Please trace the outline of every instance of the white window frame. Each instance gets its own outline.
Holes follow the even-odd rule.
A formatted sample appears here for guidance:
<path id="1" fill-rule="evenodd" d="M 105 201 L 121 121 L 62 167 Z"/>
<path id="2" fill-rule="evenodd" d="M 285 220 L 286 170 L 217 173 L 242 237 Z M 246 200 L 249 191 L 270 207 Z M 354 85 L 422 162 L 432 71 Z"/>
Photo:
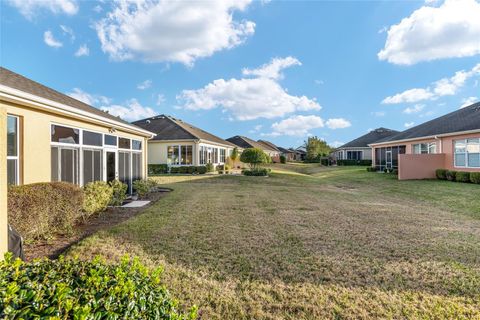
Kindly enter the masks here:
<path id="1" fill-rule="evenodd" d="M 429 142 L 427 143 L 417 143 L 412 145 L 412 154 L 436 154 L 437 152 L 436 153 L 437 146 L 435 142 Z M 426 146 L 426 151 L 428 152 L 424 153 L 422 151 L 422 146 Z M 419 146 L 419 151 L 421 152 L 417 153 L 415 151 L 415 147 L 418 146 Z M 434 148 L 433 152 L 431 152 L 432 147 Z"/>
<path id="2" fill-rule="evenodd" d="M 454 167 L 457 168 L 465 168 L 480 169 L 480 166 L 474 167 L 476 166 L 470 166 L 469 163 L 469 159 L 468 154 L 469 156 L 468 147 L 468 140 L 478 140 L 479 146 L 480 144 L 480 137 L 473 137 L 475 138 L 470 138 L 455 140 L 453 142 L 453 155 Z M 463 154 L 465 157 L 465 165 L 463 166 L 457 165 L 456 160 L 456 155 L 458 154 Z M 465 146 L 465 151 L 463 152 L 456 152 L 456 143 L 459 142 L 463 142 Z M 474 154 L 478 154 L 475 151 Z"/>
<path id="3" fill-rule="evenodd" d="M 8 114 L 7 115 L 7 124 L 8 122 L 8 117 L 15 118 L 16 126 L 16 149 L 17 153 L 16 156 L 8 156 L 8 153 L 7 156 L 7 163 L 9 159 L 10 160 L 15 160 L 15 185 L 19 185 L 20 183 L 20 125 L 19 116 Z"/>

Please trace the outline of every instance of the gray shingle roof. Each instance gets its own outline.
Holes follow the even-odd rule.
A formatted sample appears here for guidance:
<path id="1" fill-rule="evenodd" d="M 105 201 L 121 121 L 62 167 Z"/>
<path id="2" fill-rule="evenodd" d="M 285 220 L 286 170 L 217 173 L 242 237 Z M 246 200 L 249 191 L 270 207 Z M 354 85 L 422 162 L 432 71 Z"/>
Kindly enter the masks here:
<path id="1" fill-rule="evenodd" d="M 269 141 L 265 140 L 258 140 L 257 142 L 261 144 L 265 145 L 266 148 L 274 151 L 280 151 L 278 147 L 276 145 Z"/>
<path id="2" fill-rule="evenodd" d="M 258 148 L 263 150 L 276 151 L 277 151 L 266 145 L 244 136 L 238 136 L 238 135 L 227 139 L 226 140 L 234 144 L 235 145 L 244 149 L 251 148 Z"/>
<path id="3" fill-rule="evenodd" d="M 200 139 L 228 146 L 235 147 L 233 144 L 219 137 L 205 131 L 181 120 L 165 115 L 161 115 L 132 122 L 136 125 L 146 130 L 153 132 L 158 135 L 151 140 L 157 141 L 168 140 L 195 140 Z"/>
<path id="4" fill-rule="evenodd" d="M 478 102 L 440 117 L 411 128 L 389 137 L 378 141 L 375 143 L 412 139 L 459 132 L 474 130 L 480 130 L 480 102 Z"/>
<path id="5" fill-rule="evenodd" d="M 347 143 L 339 147 L 338 149 L 345 148 L 368 148 L 370 144 L 389 137 L 399 133 L 399 131 L 397 131 L 381 127 L 373 130 L 366 134 Z"/>
<path id="6" fill-rule="evenodd" d="M 123 123 L 135 127 L 135 126 L 124 120 L 80 101 L 73 98 L 25 77 L 21 75 L 0 66 L 0 84 L 15 89 L 62 104 L 103 117 Z"/>

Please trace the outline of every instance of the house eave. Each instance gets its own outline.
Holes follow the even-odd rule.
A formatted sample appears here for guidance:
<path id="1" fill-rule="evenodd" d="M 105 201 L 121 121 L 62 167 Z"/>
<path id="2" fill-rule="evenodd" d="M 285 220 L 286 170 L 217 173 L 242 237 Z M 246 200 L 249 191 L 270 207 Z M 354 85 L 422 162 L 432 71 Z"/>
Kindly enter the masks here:
<path id="1" fill-rule="evenodd" d="M 410 141 L 414 141 L 430 139 L 460 135 L 476 133 L 480 133 L 480 129 L 476 129 L 472 130 L 463 131 L 448 133 L 440 134 L 425 136 L 418 137 L 406 139 L 395 140 L 369 144 L 370 148 L 371 147 L 394 144 L 402 143 Z"/>

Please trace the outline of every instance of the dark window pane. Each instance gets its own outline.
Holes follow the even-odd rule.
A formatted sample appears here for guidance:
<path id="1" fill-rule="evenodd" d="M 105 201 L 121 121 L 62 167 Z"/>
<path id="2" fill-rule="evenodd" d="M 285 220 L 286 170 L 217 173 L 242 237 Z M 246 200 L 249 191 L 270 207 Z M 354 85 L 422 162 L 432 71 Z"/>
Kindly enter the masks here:
<path id="1" fill-rule="evenodd" d="M 93 181 L 93 151 L 89 150 L 84 150 L 83 153 L 83 184 L 85 185 L 88 183 Z"/>
<path id="2" fill-rule="evenodd" d="M 51 130 L 51 141 L 53 142 L 57 142 L 74 144 L 78 144 L 79 142 L 79 131 L 80 130 L 56 125 L 52 125 Z"/>
<path id="3" fill-rule="evenodd" d="M 119 142 L 118 147 L 124 149 L 130 149 L 130 139 L 124 138 L 118 138 Z"/>
<path id="4" fill-rule="evenodd" d="M 142 155 L 138 153 L 133 153 L 132 156 L 132 179 L 133 181 L 138 180 L 142 178 L 142 164 L 141 157 Z"/>
<path id="5" fill-rule="evenodd" d="M 141 150 L 142 146 L 142 142 L 138 140 L 132 140 L 132 149 L 135 150 Z"/>
<path id="6" fill-rule="evenodd" d="M 116 136 L 108 135 L 104 135 L 104 144 L 107 145 L 113 146 L 117 146 L 117 138 Z"/>
<path id="7" fill-rule="evenodd" d="M 102 151 L 100 150 L 95 150 L 94 152 L 93 163 L 94 173 L 93 177 L 94 181 L 99 181 L 103 180 L 103 172 L 102 155 Z"/>
<path id="8" fill-rule="evenodd" d="M 60 171 L 61 173 L 60 180 L 65 182 L 69 182 L 74 184 L 78 184 L 78 150 L 70 149 L 60 149 L 60 153 L 61 161 L 60 163 L 61 167 Z"/>
<path id="9" fill-rule="evenodd" d="M 59 180 L 58 173 L 58 168 L 59 170 L 58 163 L 58 148 L 56 147 L 52 147 L 51 150 L 51 181 L 57 181 Z"/>
<path id="10" fill-rule="evenodd" d="M 124 152 L 120 152 L 118 153 L 119 161 L 119 180 L 127 184 L 128 186 L 128 192 L 130 192 L 131 188 L 131 184 L 130 163 L 130 153 Z"/>
<path id="11" fill-rule="evenodd" d="M 7 183 L 10 185 L 16 185 L 17 183 L 17 166 L 18 160 L 10 159 L 8 159 L 7 162 Z"/>
<path id="12" fill-rule="evenodd" d="M 83 131 L 83 144 L 86 145 L 98 146 L 102 146 L 102 134 L 88 131 Z"/>
<path id="13" fill-rule="evenodd" d="M 12 116 L 7 116 L 7 156 L 18 156 L 17 144 L 18 142 L 18 126 L 17 119 L 19 118 Z"/>

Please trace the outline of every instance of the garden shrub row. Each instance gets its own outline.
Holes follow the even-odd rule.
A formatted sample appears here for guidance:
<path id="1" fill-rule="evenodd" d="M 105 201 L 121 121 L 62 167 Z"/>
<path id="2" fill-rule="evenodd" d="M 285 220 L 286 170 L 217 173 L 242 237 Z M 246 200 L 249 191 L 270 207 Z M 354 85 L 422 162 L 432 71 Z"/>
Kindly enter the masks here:
<path id="1" fill-rule="evenodd" d="M 204 174 L 208 171 L 206 166 L 181 166 L 177 167 L 171 167 L 170 169 L 170 173 L 173 174 Z"/>
<path id="2" fill-rule="evenodd" d="M 338 166 L 351 166 L 355 165 L 364 166 L 371 166 L 372 164 L 372 160 L 337 160 L 336 162 Z"/>
<path id="3" fill-rule="evenodd" d="M 98 258 L 91 261 L 82 261 L 75 259 L 41 260 L 25 263 L 18 259 L 12 259 L 12 254 L 6 254 L 4 260 L 0 262 L 0 318 L 5 319 L 197 319 L 197 307 L 192 307 L 188 313 L 183 314 L 177 310 L 178 303 L 171 296 L 161 281 L 160 277 L 162 270 L 158 269 L 151 272 L 136 260 L 131 260 L 125 257 L 119 264 L 107 264 Z"/>
<path id="4" fill-rule="evenodd" d="M 436 175 L 437 179 L 444 180 L 455 181 L 460 182 L 480 184 L 480 172 L 473 172 L 457 171 L 442 169 L 437 169 L 436 171 Z"/>
<path id="5" fill-rule="evenodd" d="M 243 170 L 242 173 L 243 175 L 248 176 L 268 176 L 268 175 L 271 171 L 270 169 L 264 168 L 257 168 L 255 169 L 247 170 Z"/>
<path id="6" fill-rule="evenodd" d="M 166 164 L 149 164 L 148 167 L 148 173 L 149 175 L 164 174 L 168 173 L 168 165 Z"/>
<path id="7" fill-rule="evenodd" d="M 8 216 L 9 222 L 25 239 L 46 239 L 51 237 L 56 233 L 67 233 L 71 231 L 76 221 L 82 217 L 83 193 L 81 188 L 72 184 L 63 182 L 51 182 L 47 183 L 39 183 L 16 186 L 9 186 L 7 199 L 8 207 Z"/>

